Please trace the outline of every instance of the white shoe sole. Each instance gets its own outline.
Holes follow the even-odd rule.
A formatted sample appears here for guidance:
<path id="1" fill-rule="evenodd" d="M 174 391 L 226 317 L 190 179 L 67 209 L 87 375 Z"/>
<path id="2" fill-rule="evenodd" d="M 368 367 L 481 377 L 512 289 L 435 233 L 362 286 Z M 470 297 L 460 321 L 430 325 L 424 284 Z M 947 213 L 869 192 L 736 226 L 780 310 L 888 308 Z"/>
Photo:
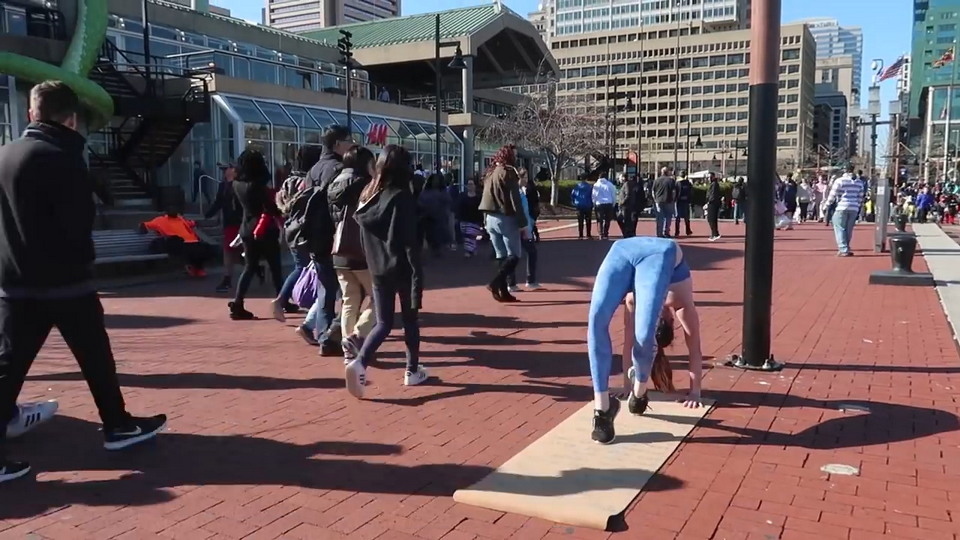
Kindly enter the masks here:
<path id="1" fill-rule="evenodd" d="M 355 364 L 355 361 L 351 361 L 345 365 L 345 382 L 347 391 L 354 397 L 361 400 L 363 398 L 365 382 L 365 377 L 360 377 L 353 368 Z"/>
<path id="2" fill-rule="evenodd" d="M 271 304 L 272 312 L 274 319 L 280 322 L 286 322 L 286 316 L 285 318 L 284 308 L 283 304 L 272 301 Z"/>
<path id="3" fill-rule="evenodd" d="M 16 423 L 12 422 L 7 426 L 5 435 L 8 440 L 22 436 L 38 427 L 53 418 L 58 410 L 59 405 L 55 400 L 51 400 L 45 403 L 48 404 L 52 404 L 52 410 L 47 417 L 43 417 L 42 414 L 40 419 L 32 423 L 28 426 L 24 426 L 19 423 L 23 420 L 22 410 L 18 417 Z"/>
<path id="4" fill-rule="evenodd" d="M 166 427 L 168 423 L 164 422 L 163 424 L 153 431 L 119 441 L 109 442 L 104 442 L 104 449 L 111 451 L 121 450 L 157 437 L 159 433 L 163 431 Z"/>
<path id="5" fill-rule="evenodd" d="M 31 467 L 27 466 L 22 470 L 15 473 L 10 474 L 6 474 L 0 475 L 0 483 L 8 482 L 22 477 L 26 475 L 31 472 Z"/>
<path id="6" fill-rule="evenodd" d="M 425 383 L 431 377 L 428 375 L 422 378 L 416 377 L 418 378 L 413 378 L 407 379 L 405 376 L 404 385 L 407 386 L 416 386 Z"/>

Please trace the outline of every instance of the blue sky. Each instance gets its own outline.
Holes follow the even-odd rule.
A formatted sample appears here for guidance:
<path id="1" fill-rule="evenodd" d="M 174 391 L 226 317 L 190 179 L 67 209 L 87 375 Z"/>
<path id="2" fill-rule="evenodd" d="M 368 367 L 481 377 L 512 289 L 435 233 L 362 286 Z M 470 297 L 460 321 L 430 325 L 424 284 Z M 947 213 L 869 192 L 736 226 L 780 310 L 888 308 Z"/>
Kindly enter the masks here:
<path id="1" fill-rule="evenodd" d="M 863 87 L 864 105 L 870 78 L 870 60 L 880 58 L 888 65 L 902 54 L 909 52 L 911 33 L 912 3 L 904 0 L 783 0 L 783 21 L 787 22 L 810 17 L 832 17 L 838 19 L 842 25 L 862 26 L 864 36 L 864 46 Z M 445 9 L 482 4 L 478 0 L 402 0 L 404 15 L 434 11 L 441 6 Z M 260 21 L 261 8 L 266 4 L 263 0 L 212 0 L 212 3 L 231 9 L 235 16 L 254 21 Z M 523 15 L 536 9 L 539 0 L 503 0 L 506 6 Z M 895 81 L 891 80 L 882 84 L 882 98 L 885 110 L 886 103 L 895 97 Z"/>

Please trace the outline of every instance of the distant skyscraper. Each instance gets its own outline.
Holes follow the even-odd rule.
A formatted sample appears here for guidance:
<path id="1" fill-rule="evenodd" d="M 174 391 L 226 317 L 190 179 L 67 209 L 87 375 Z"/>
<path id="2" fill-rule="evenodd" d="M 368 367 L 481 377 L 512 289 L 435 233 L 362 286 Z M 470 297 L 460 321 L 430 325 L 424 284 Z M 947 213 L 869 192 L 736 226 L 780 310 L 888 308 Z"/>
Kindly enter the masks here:
<path id="1" fill-rule="evenodd" d="M 265 15 L 265 24 L 275 28 L 292 32 L 304 32 L 327 27 L 399 16 L 401 9 L 401 0 L 266 0 Z"/>
<path id="2" fill-rule="evenodd" d="M 749 27 L 751 0 L 656 0 L 594 0 L 550 0 L 542 4 L 538 13 L 544 14 L 550 20 L 546 26 L 551 33 L 550 37 L 618 30 L 643 26 L 651 27 L 689 21 L 697 25 L 703 25 L 713 31 L 744 29 Z"/>
<path id="3" fill-rule="evenodd" d="M 863 57 L 863 35 L 861 27 L 847 26 L 841 26 L 836 19 L 824 18 L 816 18 L 799 21 L 807 24 L 816 42 L 818 59 L 826 59 L 844 56 L 851 56 L 853 61 L 852 88 L 841 88 L 840 90 L 849 97 L 850 93 L 855 89 L 860 92 Z"/>

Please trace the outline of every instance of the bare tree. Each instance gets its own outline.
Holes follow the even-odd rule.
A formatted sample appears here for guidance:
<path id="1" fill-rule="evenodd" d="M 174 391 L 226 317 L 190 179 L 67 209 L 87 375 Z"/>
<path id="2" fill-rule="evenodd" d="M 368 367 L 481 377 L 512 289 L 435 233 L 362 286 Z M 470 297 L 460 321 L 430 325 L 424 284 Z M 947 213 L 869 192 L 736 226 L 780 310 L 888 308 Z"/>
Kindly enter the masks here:
<path id="1" fill-rule="evenodd" d="M 570 97 L 557 95 L 555 80 L 549 80 L 532 86 L 533 90 L 509 113 L 493 120 L 477 134 L 479 139 L 496 144 L 514 144 L 529 151 L 542 153 L 551 177 L 551 205 L 558 205 L 559 181 L 564 170 L 574 167 L 587 156 L 591 156 L 604 151 L 606 125 L 602 116 L 578 113 L 577 105 Z"/>

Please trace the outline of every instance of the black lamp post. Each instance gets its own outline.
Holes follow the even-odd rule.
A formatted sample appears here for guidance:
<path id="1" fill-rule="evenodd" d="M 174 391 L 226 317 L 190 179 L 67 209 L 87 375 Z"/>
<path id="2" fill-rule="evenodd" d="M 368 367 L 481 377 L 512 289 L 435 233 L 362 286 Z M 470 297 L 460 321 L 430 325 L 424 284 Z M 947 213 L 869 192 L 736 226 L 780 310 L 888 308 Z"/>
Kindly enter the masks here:
<path id="1" fill-rule="evenodd" d="M 688 176 L 691 172 L 691 147 L 690 142 L 691 134 L 690 125 L 688 119 L 686 142 L 686 168 Z M 696 141 L 693 145 L 697 148 L 702 148 L 703 144 L 700 135 L 698 134 Z"/>
<path id="2" fill-rule="evenodd" d="M 435 64 L 434 64 L 436 79 L 435 80 L 435 172 L 439 172 L 441 168 L 441 144 L 442 80 L 441 50 L 444 48 L 456 47 L 455 56 L 448 66 L 449 68 L 461 70 L 467 68 L 459 42 L 441 42 L 441 30 L 440 32 L 441 19 L 440 14 L 436 14 L 435 21 Z"/>
<path id="3" fill-rule="evenodd" d="M 341 29 L 339 32 L 342 37 L 338 39 L 338 49 L 341 55 L 339 63 L 345 67 L 346 73 L 346 100 L 347 128 L 353 133 L 352 114 L 352 71 L 353 67 L 352 56 L 352 33 Z"/>

